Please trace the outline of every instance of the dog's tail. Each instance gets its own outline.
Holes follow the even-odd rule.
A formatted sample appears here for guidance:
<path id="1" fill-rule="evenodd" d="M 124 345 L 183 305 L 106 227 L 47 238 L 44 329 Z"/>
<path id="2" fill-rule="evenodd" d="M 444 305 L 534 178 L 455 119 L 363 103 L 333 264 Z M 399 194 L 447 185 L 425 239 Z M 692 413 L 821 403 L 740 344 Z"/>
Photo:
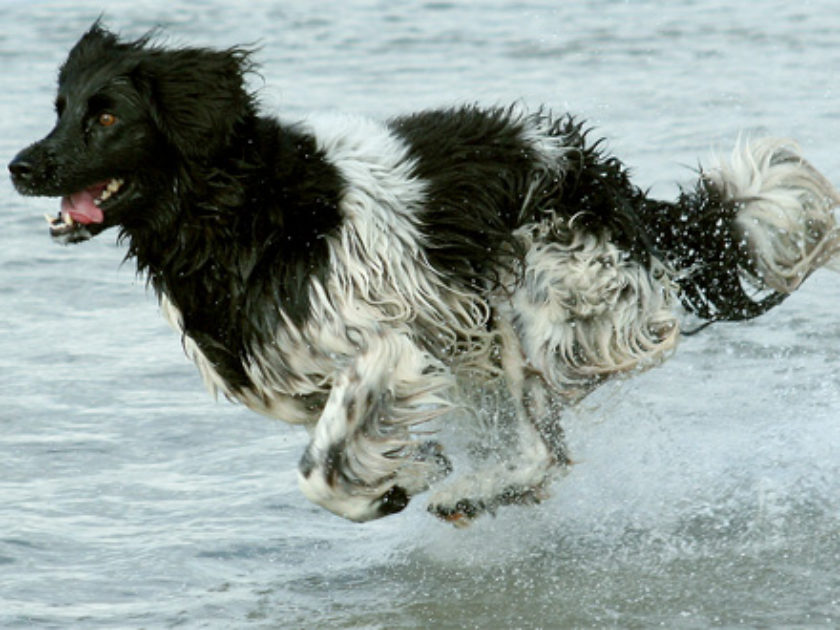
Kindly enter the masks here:
<path id="1" fill-rule="evenodd" d="M 700 171 L 700 178 L 693 190 L 684 190 L 675 204 L 653 202 L 645 211 L 652 246 L 674 271 L 683 304 L 700 317 L 711 320 L 743 320 L 757 316 L 779 303 L 797 288 L 818 267 L 832 263 L 839 271 L 840 233 L 834 211 L 840 204 L 840 195 L 826 178 L 801 156 L 797 144 L 786 140 L 766 138 L 739 142 L 729 159 L 721 159 L 711 168 Z"/>

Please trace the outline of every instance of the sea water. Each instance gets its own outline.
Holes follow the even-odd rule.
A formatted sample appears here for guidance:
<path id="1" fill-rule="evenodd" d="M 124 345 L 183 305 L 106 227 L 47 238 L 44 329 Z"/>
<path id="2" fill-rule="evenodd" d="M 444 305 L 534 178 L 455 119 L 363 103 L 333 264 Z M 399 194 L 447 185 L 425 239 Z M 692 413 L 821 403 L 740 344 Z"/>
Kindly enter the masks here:
<path id="1" fill-rule="evenodd" d="M 0 628 L 354 628 L 363 629 L 490 628 L 832 628 L 840 625 L 840 277 L 820 270 L 792 298 L 758 321 L 715 325 L 683 341 L 674 357 L 660 368 L 601 390 L 565 420 L 575 465 L 543 506 L 504 510 L 461 531 L 428 517 L 420 496 L 402 514 L 364 525 L 351 524 L 307 503 L 296 489 L 295 466 L 307 439 L 302 431 L 209 398 L 145 285 L 110 232 L 78 247 L 51 244 L 41 214 L 57 212 L 57 200 L 20 198 L 3 176 L 0 189 Z M 728 149 L 741 131 L 796 137 L 811 160 L 839 186 L 840 11 L 832 0 L 518 1 L 206 1 L 15 2 L 0 2 L 0 158 L 3 163 L 52 127 L 55 71 L 73 42 L 102 12 L 108 26 L 134 38 L 157 26 L 169 45 L 255 46 L 262 69 L 252 82 L 264 107 L 291 120 L 312 111 L 344 111 L 381 118 L 415 109 L 460 103 L 545 105 L 585 117 L 652 195 L 672 198 L 713 150 Z"/>

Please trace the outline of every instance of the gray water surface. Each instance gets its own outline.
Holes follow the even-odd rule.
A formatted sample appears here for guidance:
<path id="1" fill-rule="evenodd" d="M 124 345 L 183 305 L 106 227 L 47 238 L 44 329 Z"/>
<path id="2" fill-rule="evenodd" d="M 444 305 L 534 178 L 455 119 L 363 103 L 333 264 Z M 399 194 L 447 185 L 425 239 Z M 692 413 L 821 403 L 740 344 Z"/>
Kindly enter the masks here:
<path id="1" fill-rule="evenodd" d="M 0 181 L 3 228 L 0 237 L 0 628 L 546 628 L 831 628 L 840 626 L 840 278 L 823 270 L 814 275 L 800 292 L 758 322 L 718 325 L 683 341 L 674 358 L 662 367 L 599 392 L 566 421 L 576 464 L 546 504 L 532 509 L 508 509 L 461 532 L 428 517 L 421 497 L 402 514 L 359 527 L 309 505 L 296 489 L 294 468 L 306 440 L 303 432 L 208 397 L 153 300 L 110 233 L 78 247 L 51 244 L 40 214 L 57 211 L 57 201 L 20 198 L 3 176 Z M 105 8 L 107 24 L 133 37 L 159 24 L 171 44 L 259 45 L 261 103 L 289 118 L 314 110 L 340 110 L 382 117 L 419 108 L 466 102 L 543 104 L 584 115 L 652 193 L 670 198 L 712 149 L 730 147 L 741 130 L 796 137 L 812 161 L 840 186 L 840 10 L 831 0 L 691 1 L 284 2 L 204 1 L 16 2 L 0 2 L 0 157 L 3 163 L 51 127 L 54 78 L 68 48 Z"/>

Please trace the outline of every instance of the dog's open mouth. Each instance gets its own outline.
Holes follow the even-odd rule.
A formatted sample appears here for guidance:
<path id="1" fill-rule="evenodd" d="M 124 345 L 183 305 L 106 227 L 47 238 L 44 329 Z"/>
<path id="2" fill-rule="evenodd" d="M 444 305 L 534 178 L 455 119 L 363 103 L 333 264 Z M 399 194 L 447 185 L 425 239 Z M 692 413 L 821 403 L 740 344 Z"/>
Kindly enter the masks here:
<path id="1" fill-rule="evenodd" d="M 84 241 L 92 235 L 90 227 L 104 222 L 105 216 L 101 207 L 118 194 L 125 182 L 117 177 L 63 197 L 61 201 L 60 211 L 57 217 L 45 216 L 50 228 L 50 233 L 52 237 L 68 242 Z"/>

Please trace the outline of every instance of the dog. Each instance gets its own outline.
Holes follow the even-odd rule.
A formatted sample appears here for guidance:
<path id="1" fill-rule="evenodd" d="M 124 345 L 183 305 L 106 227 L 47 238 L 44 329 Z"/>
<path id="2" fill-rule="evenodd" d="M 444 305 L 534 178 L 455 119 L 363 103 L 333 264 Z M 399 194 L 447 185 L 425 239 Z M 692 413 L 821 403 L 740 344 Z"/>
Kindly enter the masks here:
<path id="1" fill-rule="evenodd" d="M 252 50 L 163 47 L 150 35 L 127 41 L 96 22 L 77 42 L 59 71 L 55 129 L 19 154 L 7 166 L 21 195 L 61 197 L 60 214 L 47 218 L 52 238 L 76 244 L 113 227 L 160 300 L 161 312 L 177 331 L 208 387 L 260 413 L 305 427 L 311 438 L 297 469 L 300 487 L 307 498 L 348 520 L 365 521 L 404 510 L 410 499 L 453 473 L 453 459 L 436 438 L 453 418 L 496 414 L 484 429 L 496 432 L 474 470 L 437 490 L 427 508 L 436 516 L 461 526 L 504 505 L 537 503 L 547 496 L 549 483 L 572 465 L 561 424 L 562 413 L 607 380 L 655 366 L 676 347 L 685 311 L 708 323 L 752 319 L 781 302 L 817 268 L 835 261 L 840 235 L 833 213 L 840 195 L 790 141 L 768 138 L 740 141 L 731 157 L 699 170 L 697 181 L 671 202 L 655 200 L 631 182 L 625 165 L 608 154 L 579 119 L 542 110 L 465 105 L 397 117 L 385 122 L 333 115 L 288 122 L 263 114 L 245 80 L 255 69 Z"/>

